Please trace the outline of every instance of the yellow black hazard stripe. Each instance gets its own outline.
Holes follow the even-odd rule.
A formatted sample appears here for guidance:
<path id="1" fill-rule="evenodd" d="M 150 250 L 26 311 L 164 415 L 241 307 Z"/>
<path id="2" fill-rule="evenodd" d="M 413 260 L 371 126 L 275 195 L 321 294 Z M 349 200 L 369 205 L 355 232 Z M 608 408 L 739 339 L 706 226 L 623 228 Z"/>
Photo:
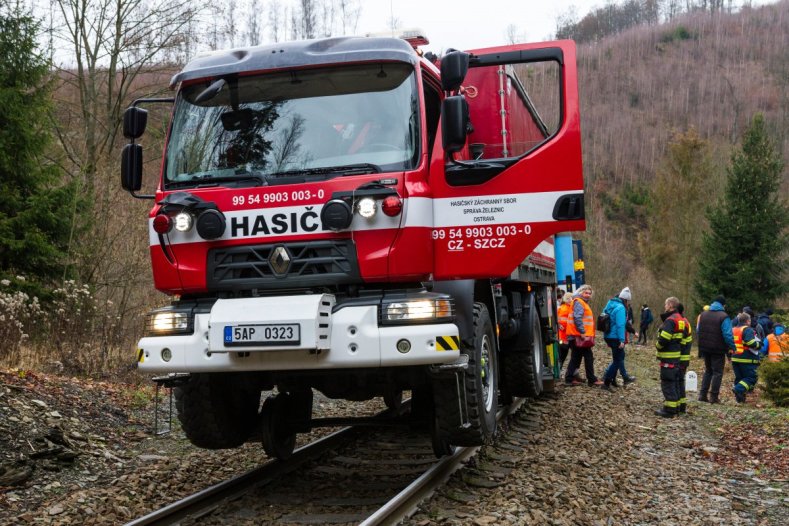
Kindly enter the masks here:
<path id="1" fill-rule="evenodd" d="M 460 341 L 458 336 L 436 336 L 436 351 L 446 351 L 459 350 Z"/>
<path id="2" fill-rule="evenodd" d="M 137 359 L 138 363 L 143 363 L 144 361 L 144 350 L 141 348 L 137 350 Z"/>

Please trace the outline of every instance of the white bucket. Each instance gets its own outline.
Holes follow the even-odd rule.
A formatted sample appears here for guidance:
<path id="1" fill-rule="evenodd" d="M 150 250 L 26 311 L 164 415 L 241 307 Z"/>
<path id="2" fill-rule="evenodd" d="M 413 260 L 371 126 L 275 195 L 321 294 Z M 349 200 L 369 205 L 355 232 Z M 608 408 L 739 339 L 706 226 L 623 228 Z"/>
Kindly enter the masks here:
<path id="1" fill-rule="evenodd" d="M 686 391 L 693 392 L 698 391 L 698 380 L 697 373 L 693 371 L 687 371 L 685 380 L 686 386 L 685 385 Z"/>

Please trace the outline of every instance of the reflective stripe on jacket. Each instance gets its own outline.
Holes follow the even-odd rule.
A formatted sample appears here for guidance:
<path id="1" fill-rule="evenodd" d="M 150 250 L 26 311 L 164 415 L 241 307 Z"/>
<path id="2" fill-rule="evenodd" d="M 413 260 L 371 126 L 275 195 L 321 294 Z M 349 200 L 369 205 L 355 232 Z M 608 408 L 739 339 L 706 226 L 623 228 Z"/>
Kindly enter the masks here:
<path id="1" fill-rule="evenodd" d="M 682 318 L 687 327 L 687 333 L 681 340 L 681 355 L 680 360 L 683 364 L 687 365 L 690 360 L 690 356 L 693 338 L 692 333 L 692 328 L 689 320 L 683 316 Z"/>
<path id="2" fill-rule="evenodd" d="M 750 349 L 758 349 L 760 346 L 759 340 L 756 338 L 755 333 L 751 327 L 743 326 L 738 326 L 733 328 L 733 332 L 736 351 L 732 355 L 732 363 L 759 363 L 759 358 L 752 353 Z"/>
<path id="3" fill-rule="evenodd" d="M 682 343 L 683 339 L 687 338 L 689 334 L 689 325 L 684 318 L 680 316 L 677 312 L 673 312 L 661 325 L 656 343 L 657 357 L 661 362 L 668 363 L 679 363 L 681 357 Z"/>
<path id="4" fill-rule="evenodd" d="M 557 313 L 558 337 L 560 343 L 565 344 L 567 343 L 567 328 L 570 323 L 572 308 L 570 304 L 562 303 L 559 307 Z"/>
<path id="5" fill-rule="evenodd" d="M 583 322 L 584 336 L 595 336 L 595 326 L 592 309 L 582 298 L 576 297 L 574 300 L 573 305 L 579 301 L 583 308 Z M 572 318 L 568 321 L 567 330 L 567 336 L 580 336 L 581 334 Z"/>

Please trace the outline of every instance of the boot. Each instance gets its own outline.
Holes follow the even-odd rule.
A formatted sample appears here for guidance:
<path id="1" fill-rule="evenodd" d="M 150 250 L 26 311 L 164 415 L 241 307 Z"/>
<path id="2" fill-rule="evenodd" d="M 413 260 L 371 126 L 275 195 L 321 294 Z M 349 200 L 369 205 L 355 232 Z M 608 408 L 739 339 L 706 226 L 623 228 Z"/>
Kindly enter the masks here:
<path id="1" fill-rule="evenodd" d="M 604 382 L 603 386 L 601 387 L 602 389 L 607 391 L 611 391 L 612 380 L 608 379 L 605 379 Z"/>
<path id="2" fill-rule="evenodd" d="M 722 403 L 720 399 L 718 394 L 711 394 L 710 397 L 709 403 L 714 404 L 718 404 Z"/>
<path id="3" fill-rule="evenodd" d="M 739 404 L 745 403 L 746 399 L 745 394 L 740 392 L 735 389 L 732 389 L 733 394 L 734 393 L 736 401 Z"/>
<path id="4" fill-rule="evenodd" d="M 674 418 L 676 415 L 676 413 L 668 411 L 665 407 L 658 410 L 654 411 L 654 414 L 661 417 L 666 418 Z"/>
<path id="5" fill-rule="evenodd" d="M 623 379 L 623 385 L 625 385 L 625 386 L 636 381 L 636 377 L 632 376 L 628 376 L 628 377 Z"/>
<path id="6" fill-rule="evenodd" d="M 710 401 L 708 398 L 707 393 L 705 392 L 703 392 L 699 394 L 698 399 L 699 402 L 705 402 L 709 403 Z"/>

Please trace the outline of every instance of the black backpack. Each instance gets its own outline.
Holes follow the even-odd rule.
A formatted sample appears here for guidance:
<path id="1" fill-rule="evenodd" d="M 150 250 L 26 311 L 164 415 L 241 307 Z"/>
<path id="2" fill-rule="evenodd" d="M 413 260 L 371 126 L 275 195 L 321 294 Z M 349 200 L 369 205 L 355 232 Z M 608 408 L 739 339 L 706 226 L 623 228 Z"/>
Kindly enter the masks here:
<path id="1" fill-rule="evenodd" d="M 597 317 L 596 328 L 599 331 L 606 333 L 610 330 L 611 326 L 611 319 L 609 313 L 603 312 Z"/>

